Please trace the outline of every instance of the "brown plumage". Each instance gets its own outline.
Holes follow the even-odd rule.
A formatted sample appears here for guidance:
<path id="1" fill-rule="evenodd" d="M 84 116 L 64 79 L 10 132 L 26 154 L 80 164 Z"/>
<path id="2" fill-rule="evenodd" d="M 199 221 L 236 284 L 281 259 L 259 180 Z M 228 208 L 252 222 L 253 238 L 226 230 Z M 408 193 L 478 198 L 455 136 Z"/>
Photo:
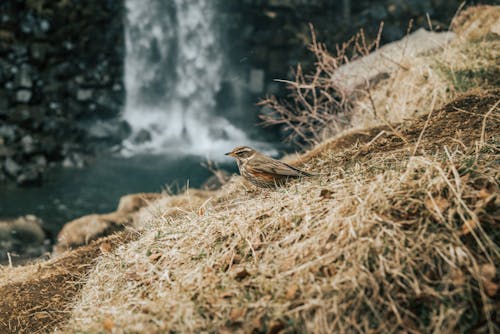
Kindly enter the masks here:
<path id="1" fill-rule="evenodd" d="M 229 156 L 234 157 L 237 161 L 240 173 L 243 177 L 258 187 L 263 187 L 270 188 L 282 185 L 289 179 L 304 177 L 309 177 L 313 175 L 280 161 L 267 156 L 247 146 L 240 146 L 225 154 Z"/>

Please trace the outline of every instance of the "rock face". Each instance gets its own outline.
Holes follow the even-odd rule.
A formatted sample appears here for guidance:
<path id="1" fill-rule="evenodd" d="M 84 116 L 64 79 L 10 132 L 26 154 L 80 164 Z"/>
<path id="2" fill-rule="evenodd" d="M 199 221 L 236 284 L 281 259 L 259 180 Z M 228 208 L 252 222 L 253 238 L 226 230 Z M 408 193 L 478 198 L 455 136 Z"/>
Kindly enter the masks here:
<path id="1" fill-rule="evenodd" d="M 259 111 L 253 106 L 254 102 L 270 94 L 280 97 L 287 97 L 286 85 L 273 79 L 295 80 L 295 74 L 290 70 L 300 63 L 305 74 L 309 72 L 316 60 L 306 46 L 311 43 L 310 23 L 313 24 L 318 42 L 325 43 L 329 50 L 335 50 L 335 46 L 348 40 L 362 28 L 366 34 L 368 43 L 374 39 L 377 34 L 380 22 L 384 22 L 381 44 L 398 40 L 406 35 L 410 20 L 412 20 L 412 31 L 422 28 L 430 28 L 425 14 L 429 14 L 434 31 L 446 30 L 461 1 L 457 0 L 446 1 L 442 0 L 412 0 L 408 1 L 390 0 L 344 0 L 340 1 L 324 0 L 261 0 L 227 1 L 219 0 L 221 18 L 224 22 L 225 42 L 229 47 L 229 59 L 233 60 L 233 64 L 225 66 L 231 70 L 230 78 L 239 77 L 242 81 L 240 87 L 236 88 L 230 83 L 222 83 L 221 95 L 226 105 L 231 96 L 241 94 L 236 90 L 245 90 L 247 98 L 244 102 L 245 114 L 257 115 Z"/>
<path id="2" fill-rule="evenodd" d="M 39 183 L 46 168 L 53 162 L 62 161 L 75 155 L 83 156 L 118 143 L 127 135 L 128 127 L 117 119 L 124 101 L 123 71 L 124 53 L 124 32 L 123 21 L 124 5 L 122 0 L 112 1 L 91 0 L 87 1 L 0 1 L 0 180 L 12 180 L 23 186 Z M 105 127 L 93 126 L 100 121 L 110 121 L 111 126 Z"/>
<path id="3" fill-rule="evenodd" d="M 16 219 L 0 221 L 0 262 L 6 262 L 9 252 L 11 255 L 11 259 L 16 262 L 21 259 L 37 257 L 48 251 L 50 247 L 50 242 L 49 237 L 43 228 L 43 224 L 42 220 L 32 215 L 27 215 Z"/>

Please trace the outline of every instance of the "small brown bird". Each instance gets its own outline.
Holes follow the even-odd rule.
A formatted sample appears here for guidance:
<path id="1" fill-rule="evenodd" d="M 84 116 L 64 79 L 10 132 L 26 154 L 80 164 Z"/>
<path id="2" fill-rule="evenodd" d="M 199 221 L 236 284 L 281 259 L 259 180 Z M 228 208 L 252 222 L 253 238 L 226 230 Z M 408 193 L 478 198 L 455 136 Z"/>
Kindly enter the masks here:
<path id="1" fill-rule="evenodd" d="M 232 151 L 224 154 L 233 157 L 237 160 L 240 173 L 243 177 L 258 187 L 271 188 L 282 185 L 289 179 L 303 177 L 309 177 L 313 175 L 282 162 L 267 156 L 247 146 L 240 146 L 233 149 Z"/>

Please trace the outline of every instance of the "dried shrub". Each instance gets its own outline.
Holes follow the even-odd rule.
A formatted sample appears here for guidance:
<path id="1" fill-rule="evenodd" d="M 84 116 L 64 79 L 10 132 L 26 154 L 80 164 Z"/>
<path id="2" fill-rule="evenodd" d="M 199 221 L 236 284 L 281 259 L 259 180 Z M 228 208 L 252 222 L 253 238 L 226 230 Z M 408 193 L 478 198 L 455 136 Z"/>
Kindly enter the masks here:
<path id="1" fill-rule="evenodd" d="M 312 43 L 309 47 L 316 57 L 314 73 L 304 74 L 300 63 L 294 72 L 295 81 L 276 80 L 287 84 L 287 88 L 290 93 L 289 98 L 279 99 L 275 96 L 268 97 L 257 104 L 266 107 L 267 112 L 260 116 L 266 126 L 276 125 L 282 126 L 288 134 L 287 139 L 297 144 L 315 144 L 325 139 L 326 135 L 325 130 L 340 130 L 347 122 L 345 115 L 351 110 L 351 103 L 346 93 L 335 81 L 331 79 L 337 69 L 353 60 L 367 55 L 374 50 L 378 49 L 384 23 L 381 23 L 377 37 L 373 42 L 369 43 L 362 29 L 354 36 L 346 42 L 337 46 L 334 54 L 330 53 L 325 45 L 317 41 L 312 24 L 311 27 Z"/>

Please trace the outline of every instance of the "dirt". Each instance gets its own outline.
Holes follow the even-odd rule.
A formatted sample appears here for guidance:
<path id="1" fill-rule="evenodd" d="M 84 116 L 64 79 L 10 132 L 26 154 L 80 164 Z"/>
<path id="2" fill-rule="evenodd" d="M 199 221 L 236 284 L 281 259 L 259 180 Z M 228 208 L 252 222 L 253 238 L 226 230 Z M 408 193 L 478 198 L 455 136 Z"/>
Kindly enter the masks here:
<path id="1" fill-rule="evenodd" d="M 396 154 L 398 158 L 418 154 L 431 153 L 445 146 L 451 149 L 455 147 L 469 147 L 476 141 L 480 140 L 483 133 L 483 121 L 484 123 L 484 138 L 486 142 L 500 133 L 500 118 L 499 113 L 500 89 L 485 91 L 473 91 L 459 97 L 439 110 L 434 110 L 430 116 L 424 116 L 412 121 L 408 121 L 394 126 L 381 126 L 361 131 L 354 132 L 319 146 L 315 149 L 307 153 L 299 160 L 303 162 L 314 161 L 316 156 L 326 151 L 344 151 L 344 154 L 339 154 L 339 163 L 354 162 L 363 162 L 372 159 L 375 155 L 391 153 Z"/>
<path id="2" fill-rule="evenodd" d="M 434 111 L 429 118 L 425 116 L 419 119 L 394 126 L 383 126 L 350 134 L 324 144 L 304 155 L 299 161 L 315 164 L 315 157 L 327 151 L 335 151 L 340 164 L 368 161 L 378 155 L 390 154 L 400 158 L 414 154 L 430 153 L 446 146 L 470 147 L 476 141 L 483 139 L 487 141 L 496 140 L 500 131 L 500 117 L 499 112 L 500 90 L 477 91 L 464 95 L 442 108 Z M 87 274 L 92 267 L 95 260 L 104 250 L 109 251 L 117 245 L 132 239 L 131 235 L 119 234 L 95 242 L 89 245 L 70 252 L 59 260 L 45 264 L 41 263 L 34 274 L 28 275 L 28 279 L 0 286 L 0 333 L 38 333 L 52 331 L 66 321 L 69 316 L 69 307 L 83 285 Z"/>
<path id="3" fill-rule="evenodd" d="M 47 264 L 40 263 L 34 273 L 26 280 L 5 285 L 0 288 L 0 333 L 41 333 L 50 332 L 67 319 L 69 314 L 68 306 L 84 283 L 84 279 L 98 256 L 107 251 L 111 251 L 114 247 L 131 239 L 130 235 L 122 233 L 110 237 L 101 239 L 88 245 L 67 253 L 59 259 Z"/>

